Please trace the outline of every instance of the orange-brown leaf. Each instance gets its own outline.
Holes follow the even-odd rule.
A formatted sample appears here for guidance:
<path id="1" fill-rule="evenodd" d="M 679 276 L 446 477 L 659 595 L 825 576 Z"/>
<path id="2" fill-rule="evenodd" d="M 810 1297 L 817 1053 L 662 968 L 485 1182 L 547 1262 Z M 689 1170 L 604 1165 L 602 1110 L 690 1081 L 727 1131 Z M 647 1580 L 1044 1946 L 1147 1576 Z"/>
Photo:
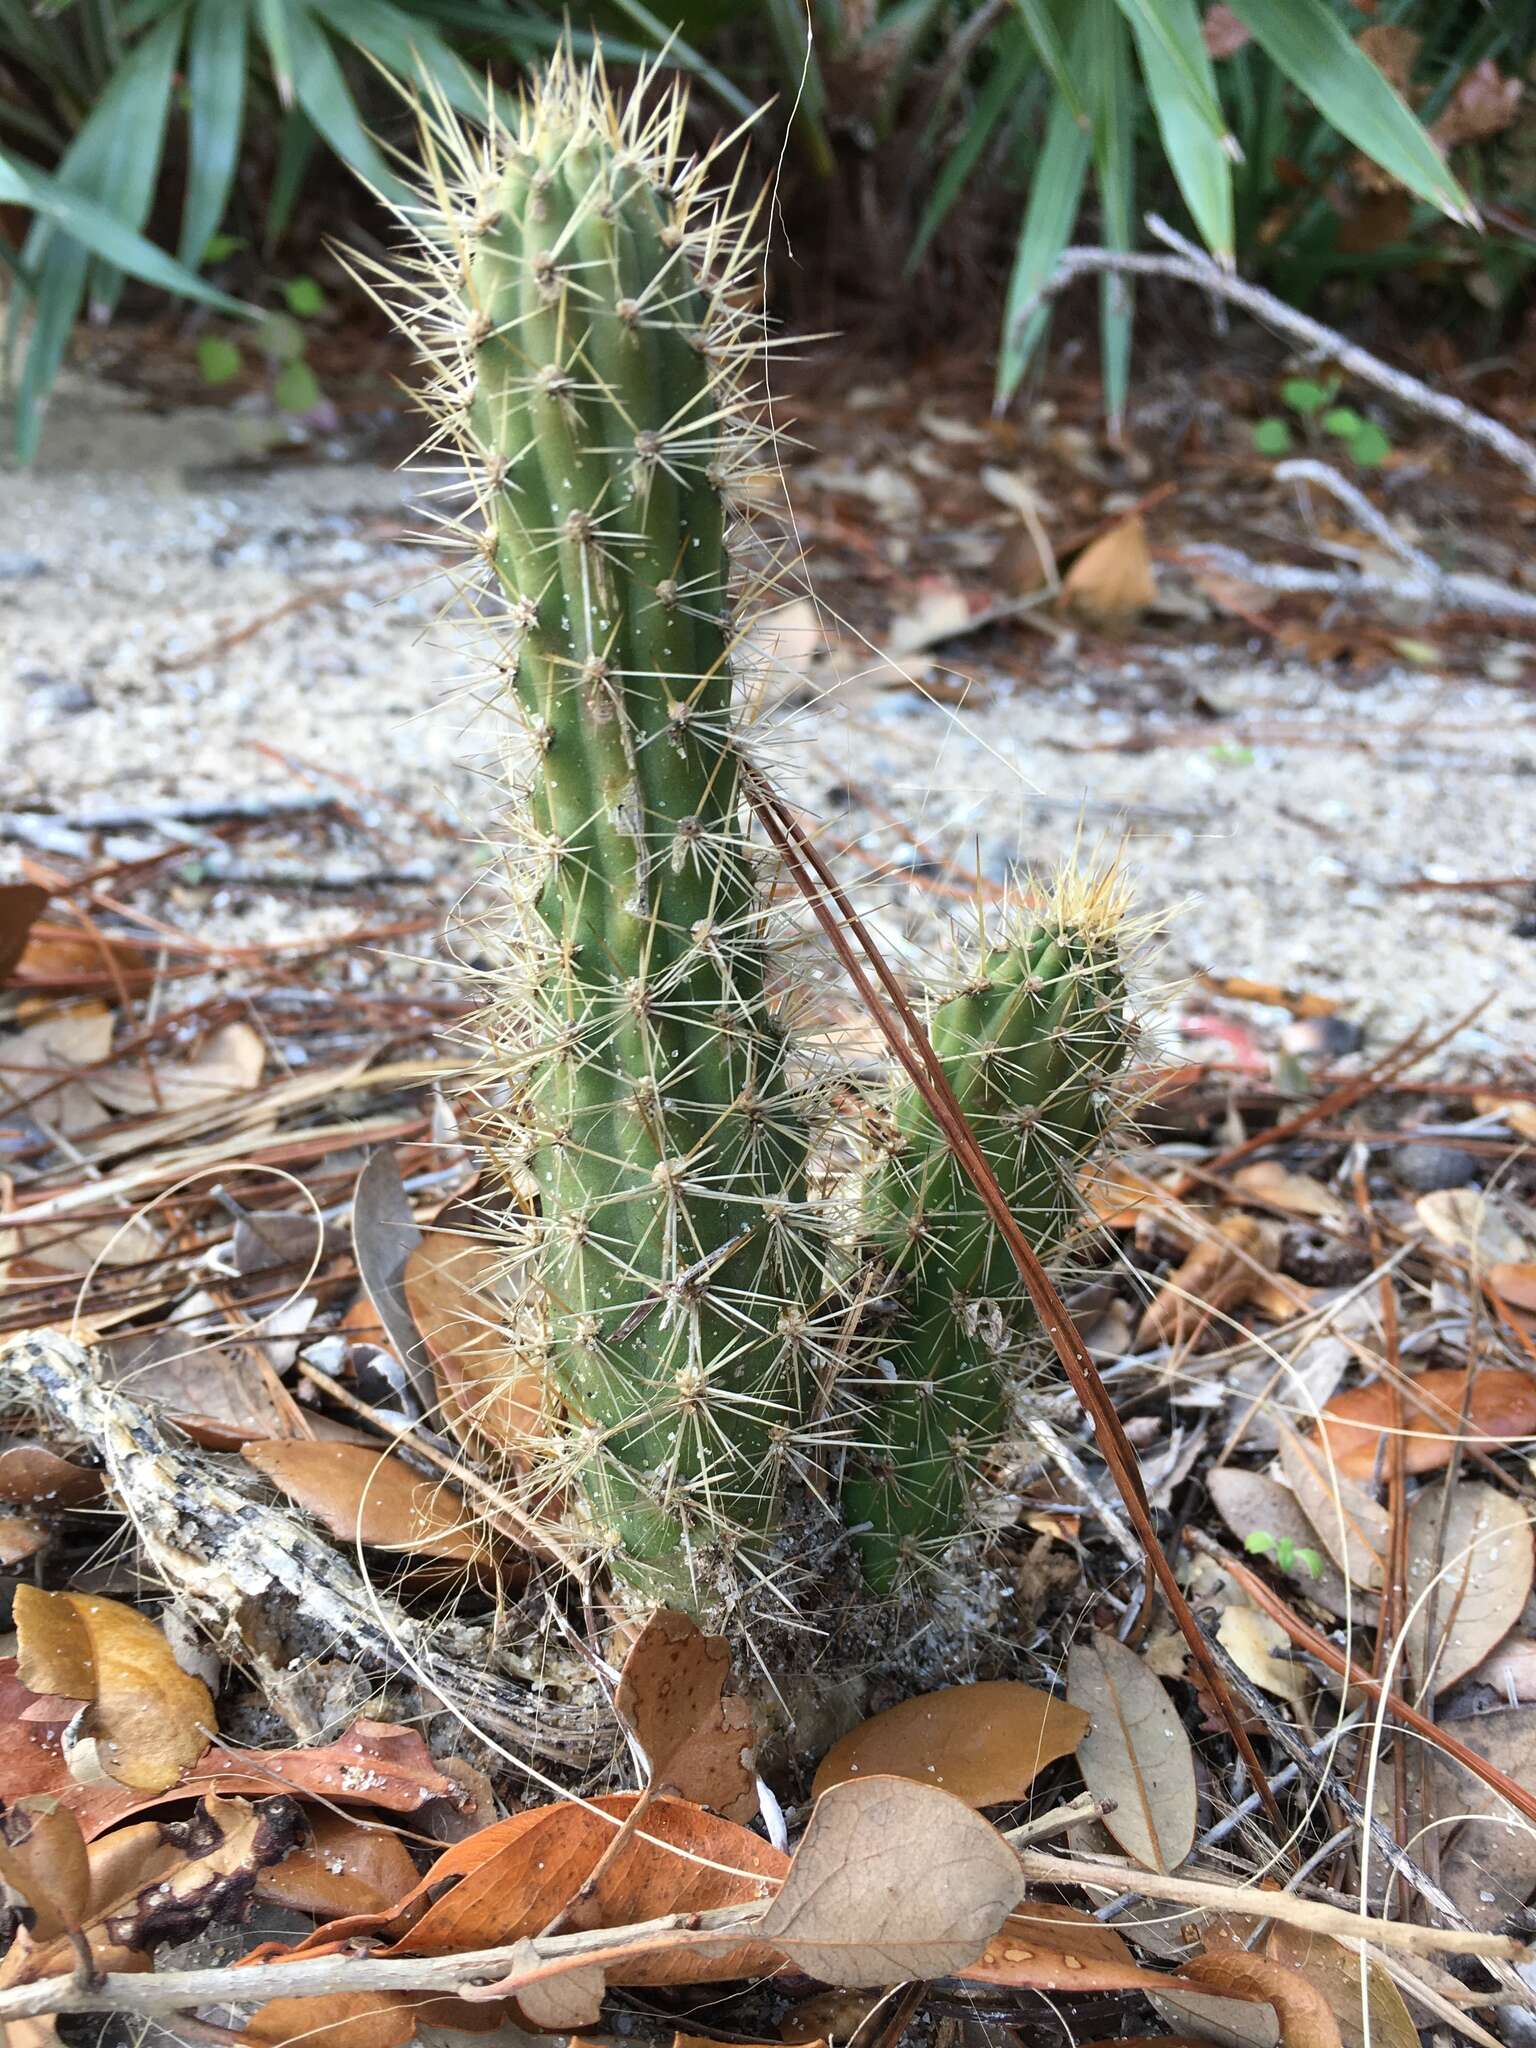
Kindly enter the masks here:
<path id="1" fill-rule="evenodd" d="M 1421 1474 L 1444 1468 L 1456 1443 L 1494 1446 L 1536 1433 L 1536 1378 L 1513 1367 L 1485 1367 L 1475 1372 L 1468 1395 L 1468 1371 L 1457 1368 L 1431 1368 L 1402 1383 L 1404 1461 L 1408 1474 Z M 1376 1473 L 1380 1450 L 1382 1471 L 1390 1469 L 1385 1437 L 1392 1423 L 1391 1389 L 1384 1380 L 1334 1396 L 1324 1407 L 1321 1429 L 1340 1474 L 1367 1481 Z"/>
<path id="2" fill-rule="evenodd" d="M 1224 1217 L 1212 1236 L 1196 1244 L 1145 1310 L 1135 1338 L 1138 1349 L 1165 1343 L 1190 1344 L 1222 1315 L 1248 1301 L 1278 1260 L 1278 1227 L 1246 1215 Z"/>
<path id="3" fill-rule="evenodd" d="M 488 1244 L 441 1230 L 427 1231 L 406 1259 L 403 1286 L 412 1318 L 431 1357 L 445 1422 L 470 1447 L 486 1445 L 525 1465 L 528 1441 L 548 1434 L 543 1375 L 519 1358 L 505 1331 L 505 1312 L 497 1298 L 496 1283 L 506 1261 Z"/>
<path id="4" fill-rule="evenodd" d="M 1282 2048 L 1343 2048 L 1338 2025 L 1323 1993 L 1300 1971 L 1273 1959 L 1233 1948 L 1196 1956 L 1183 1966 L 1183 1974 L 1204 1989 L 1226 1996 L 1261 2000 L 1272 2005 L 1279 2019 Z"/>
<path id="5" fill-rule="evenodd" d="M 179 1666 L 163 1633 L 149 1619 L 125 1604 L 93 1596 L 46 1592 L 25 1583 L 16 1589 L 14 1613 L 19 1648 L 18 1677 L 30 1691 L 63 1695 L 90 1703 L 89 1732 L 99 1743 L 103 1768 L 120 1783 L 141 1791 L 159 1792 L 174 1784 L 203 1749 L 216 1724 L 208 1686 Z"/>
<path id="6" fill-rule="evenodd" d="M 346 1815 L 313 1807 L 309 1812 L 310 1836 L 277 1864 L 263 1871 L 256 1886 L 260 1897 L 325 1918 L 386 1910 L 414 1887 L 419 1873 L 400 1836 L 388 1827 L 365 1824 Z"/>
<path id="7" fill-rule="evenodd" d="M 291 1500 L 302 1507 L 342 1540 L 456 1563 L 479 1564 L 486 1556 L 485 1541 L 468 1509 L 443 1484 L 421 1477 L 397 1455 L 358 1444 L 283 1439 L 245 1444 L 241 1454 Z"/>
<path id="8" fill-rule="evenodd" d="M 813 1795 L 819 1797 L 835 1784 L 857 1777 L 894 1774 L 946 1790 L 977 1808 L 1021 1798 L 1042 1768 L 1074 1750 L 1088 1728 L 1088 1713 L 1035 1688 L 1009 1679 L 946 1688 L 902 1703 L 871 1718 L 839 1741 L 823 1760 L 814 1778 Z"/>
<path id="9" fill-rule="evenodd" d="M 1123 1938 L 1112 1928 L 1095 1920 L 1091 1914 L 1067 1905 L 1032 1900 L 1011 1914 L 979 1962 L 962 1973 L 966 1979 L 1044 1992 L 1098 1992 L 1162 1990 L 1175 1980 L 1137 1964 Z"/>
<path id="10" fill-rule="evenodd" d="M 617 1711 L 638 1740 L 650 1765 L 652 1785 L 745 1824 L 758 1810 L 751 1709 L 744 1699 L 724 1691 L 730 1674 L 730 1650 L 724 1638 L 705 1634 L 689 1616 L 663 1607 L 650 1618 L 625 1659 L 616 1697 Z"/>

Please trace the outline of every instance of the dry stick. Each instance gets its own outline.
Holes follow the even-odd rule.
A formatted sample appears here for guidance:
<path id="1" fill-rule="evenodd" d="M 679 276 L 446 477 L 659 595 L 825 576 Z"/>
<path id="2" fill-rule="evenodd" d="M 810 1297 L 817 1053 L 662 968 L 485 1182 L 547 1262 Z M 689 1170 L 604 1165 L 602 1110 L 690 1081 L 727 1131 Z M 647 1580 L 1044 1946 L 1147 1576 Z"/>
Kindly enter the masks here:
<path id="1" fill-rule="evenodd" d="M 742 765 L 748 795 L 802 890 L 816 918 L 896 1056 L 929 1107 L 959 1165 L 975 1187 L 1010 1252 L 1077 1397 L 1098 1426 L 1101 1447 L 1149 1563 L 1274 1824 L 1283 1834 L 1285 1824 L 1261 1763 L 1158 1538 L 1140 1477 L 1138 1461 L 1103 1381 L 1061 1298 L 1017 1222 L 956 1100 L 942 1066 L 897 980 L 834 876 L 790 812 L 749 764 Z M 898 1029 L 848 938 L 850 932 L 890 999 L 904 1029 Z"/>
<path id="2" fill-rule="evenodd" d="M 492 1983 L 509 1993 L 573 1969 L 627 1964 L 640 1954 L 699 1947 L 717 1952 L 723 1935 L 749 1940 L 766 1901 L 674 1915 L 628 1926 L 535 1937 L 501 1948 L 435 1956 L 401 1957 L 337 1954 L 197 1970 L 107 1974 L 88 1982 L 65 1975 L 0 1991 L 0 2025 L 59 2012 L 108 2010 L 152 2015 L 207 2005 L 261 2003 L 275 1998 L 384 1991 L 446 1993 Z M 1508 1936 L 1424 1928 L 1396 1921 L 1362 1921 L 1359 1915 L 1322 1902 L 1223 1882 L 1137 1873 L 1148 1894 L 1259 1919 L 1275 1919 L 1347 1942 L 1368 1939 L 1372 1945 L 1413 1953 L 1452 1952 L 1486 1957 L 1491 1965 L 1526 1953 L 1522 1944 Z M 1020 1858 L 1028 1877 L 1036 1864 L 1044 1880 L 1102 1885 L 1115 1879 L 1114 1867 L 1077 1859 L 1059 1859 L 1024 1850 Z"/>
<path id="3" fill-rule="evenodd" d="M 1263 289 L 1231 275 L 1175 231 L 1157 214 L 1149 213 L 1145 223 L 1153 236 L 1174 251 L 1175 255 L 1135 254 L 1100 248 L 1076 247 L 1066 249 L 1038 294 L 1020 309 L 1010 334 L 1016 339 L 1036 309 L 1082 275 L 1105 273 L 1163 277 L 1196 285 L 1238 306 L 1361 381 L 1372 384 L 1408 408 L 1434 418 L 1488 447 L 1536 485 L 1536 451 L 1515 433 L 1471 407 L 1386 364 L 1334 330 L 1300 312 Z"/>
<path id="4" fill-rule="evenodd" d="M 1302 1620 L 1269 1586 L 1264 1579 L 1198 1531 L 1190 1531 L 1189 1541 L 1227 1571 L 1250 1597 L 1286 1630 L 1292 1641 L 1340 1677 L 1383 1703 L 1387 1713 L 1472 1773 L 1516 1808 L 1526 1820 L 1536 1824 L 1536 1798 L 1517 1782 L 1382 1685 L 1338 1647 Z"/>
<path id="5" fill-rule="evenodd" d="M 1213 541 L 1187 542 L 1175 551 L 1177 558 L 1277 594 L 1366 595 L 1417 602 L 1439 598 L 1442 612 L 1466 612 L 1481 616 L 1536 619 L 1536 595 L 1514 590 L 1477 573 L 1448 571 L 1439 574 L 1433 586 L 1406 576 L 1393 576 L 1366 569 L 1323 570 L 1258 561 L 1228 544 Z"/>

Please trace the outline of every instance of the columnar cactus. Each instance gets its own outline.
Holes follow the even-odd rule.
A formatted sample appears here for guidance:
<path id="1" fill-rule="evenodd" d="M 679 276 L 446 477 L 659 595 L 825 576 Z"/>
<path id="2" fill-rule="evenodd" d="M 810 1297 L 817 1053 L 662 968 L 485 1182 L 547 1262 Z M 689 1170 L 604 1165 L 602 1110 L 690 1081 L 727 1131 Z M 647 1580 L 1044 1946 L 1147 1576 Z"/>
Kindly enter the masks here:
<path id="1" fill-rule="evenodd" d="M 575 1483 L 589 1539 L 642 1591 L 699 1606 L 714 1598 L 700 1561 L 769 1537 L 807 1441 L 861 1441 L 874 1453 L 847 1504 L 877 1586 L 961 1522 L 968 1472 L 1003 1416 L 984 1299 L 1013 1316 L 1018 1296 L 979 1207 L 916 1099 L 900 1104 L 896 1150 L 870 1167 L 858 1269 L 877 1254 L 902 1320 L 896 1334 L 860 1332 L 846 1256 L 834 1256 L 809 1162 L 824 1156 L 829 1103 L 794 1079 L 783 980 L 770 955 L 768 890 L 749 838 L 741 788 L 736 670 L 760 589 L 743 569 L 750 489 L 767 434 L 746 381 L 762 339 L 752 304 L 752 217 L 713 158 L 684 158 L 681 97 L 614 105 L 601 72 L 558 54 L 512 127 L 471 135 L 439 105 L 426 120 L 427 181 L 407 220 L 426 259 L 391 291 L 436 369 L 432 401 L 465 513 L 476 606 L 521 733 L 524 780 L 511 808 L 514 896 L 509 969 L 488 1019 L 509 1174 L 523 1189 L 562 1476 Z M 1065 903 L 1052 927 L 988 951 L 969 987 L 935 1013 L 935 1039 L 1027 1229 L 1060 1234 L 1062 1172 L 1098 1131 L 1098 1082 L 1119 1057 L 1119 983 L 1103 901 L 1085 918 Z M 898 1378 L 882 1400 L 849 1354 L 875 1343 Z"/>
<path id="2" fill-rule="evenodd" d="M 883 1362 L 896 1374 L 877 1402 L 866 1455 L 844 1489 L 844 1517 L 858 1528 L 866 1576 L 881 1590 L 936 1556 L 965 1520 L 979 1459 L 1004 1431 L 1006 1367 L 1033 1325 L 1033 1308 L 1009 1253 L 918 1092 L 909 1086 L 896 1106 L 894 1142 L 869 1180 L 865 1209 L 868 1237 L 898 1295 L 899 1310 Z M 1128 1046 L 1119 936 L 1125 906 L 1113 871 L 1086 887 L 1068 878 L 1040 919 L 988 946 L 967 985 L 935 1009 L 928 1029 L 951 1086 L 1018 1222 L 1043 1256 L 1059 1248 L 1075 1216 L 1076 1169 L 1102 1133 L 1112 1099 L 1107 1087 Z"/>

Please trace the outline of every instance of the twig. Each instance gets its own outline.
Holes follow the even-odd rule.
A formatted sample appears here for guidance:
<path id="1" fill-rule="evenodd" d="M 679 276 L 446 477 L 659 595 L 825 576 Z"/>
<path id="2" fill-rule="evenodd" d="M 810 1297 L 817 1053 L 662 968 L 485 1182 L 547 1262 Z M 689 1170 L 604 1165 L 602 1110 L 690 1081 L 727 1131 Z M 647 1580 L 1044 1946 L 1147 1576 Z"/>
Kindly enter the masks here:
<path id="1" fill-rule="evenodd" d="M 1227 575 L 1280 594 L 1369 595 L 1416 601 L 1440 599 L 1445 607 L 1498 616 L 1536 618 L 1536 598 L 1474 573 L 1442 572 L 1433 586 L 1406 576 L 1394 577 L 1363 570 L 1317 570 L 1258 562 L 1222 542 L 1188 543 L 1178 550 L 1181 560 L 1198 562 Z"/>
<path id="2" fill-rule="evenodd" d="M 549 1703 L 485 1668 L 484 1641 L 454 1643 L 452 1631 L 424 1627 L 367 1582 L 349 1557 L 317 1538 L 281 1506 L 260 1507 L 218 1478 L 210 1460 L 182 1447 L 148 1411 L 97 1377 L 88 1350 L 60 1331 L 45 1331 L 0 1345 L 0 1391 L 14 1400 L 43 1404 L 73 1432 L 100 1451 L 108 1483 L 132 1521 L 152 1566 L 217 1640 L 236 1642 L 239 1656 L 261 1677 L 268 1698 L 304 1738 L 315 1735 L 294 1695 L 295 1672 L 274 1662 L 273 1617 L 366 1672 L 389 1674 L 453 1703 L 478 1726 L 495 1729 L 532 1751 L 567 1763 L 591 1759 L 601 1733 L 588 1719 L 563 1725 Z"/>
<path id="3" fill-rule="evenodd" d="M 1194 285 L 1231 302 L 1362 382 L 1371 384 L 1409 409 L 1434 418 L 1495 452 L 1536 485 L 1536 451 L 1515 433 L 1464 403 L 1385 363 L 1334 330 L 1291 307 L 1271 293 L 1232 275 L 1153 213 L 1146 216 L 1148 230 L 1175 254 L 1132 253 L 1097 247 L 1067 248 L 1037 295 L 1018 310 L 1010 338 L 1019 336 L 1037 308 L 1083 275 L 1107 273 L 1121 275 L 1162 277 Z"/>
<path id="4" fill-rule="evenodd" d="M 1414 570 L 1416 576 L 1433 591 L 1442 583 L 1442 572 L 1433 560 L 1411 545 L 1362 491 L 1330 465 L 1313 458 L 1300 458 L 1278 463 L 1273 473 L 1277 481 L 1315 485 L 1340 502 L 1358 524 Z"/>
<path id="5" fill-rule="evenodd" d="M 1118 1892 L 1131 1875 L 1140 1896 L 1263 1920 L 1269 1919 L 1346 1940 L 1366 1939 L 1386 1947 L 1424 1953 L 1457 1953 L 1518 1960 L 1526 1954 L 1526 1944 L 1511 1936 L 1490 1936 L 1473 1930 L 1429 1928 L 1406 1922 L 1375 1919 L 1287 1891 L 1233 1884 L 1217 1874 L 1177 1875 L 1135 1869 L 1131 1864 L 1056 1855 L 1024 1847 L 1016 1849 L 1027 1881 L 1043 1884 L 1070 1884 Z"/>

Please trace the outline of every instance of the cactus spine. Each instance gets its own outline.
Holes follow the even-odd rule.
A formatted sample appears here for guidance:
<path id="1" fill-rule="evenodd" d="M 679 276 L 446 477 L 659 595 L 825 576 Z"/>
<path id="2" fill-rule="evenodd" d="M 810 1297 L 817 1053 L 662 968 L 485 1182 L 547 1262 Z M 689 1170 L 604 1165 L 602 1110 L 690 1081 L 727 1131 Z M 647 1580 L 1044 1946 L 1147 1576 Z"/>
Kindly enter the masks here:
<path id="1" fill-rule="evenodd" d="M 896 1384 L 849 1368 L 863 1337 L 829 1242 L 811 1162 L 826 1155 L 828 1104 L 797 1083 L 770 947 L 768 890 L 748 838 L 740 781 L 736 672 L 759 589 L 743 570 L 752 477 L 769 434 L 745 382 L 762 342 L 749 299 L 752 215 L 711 157 L 684 159 L 680 95 L 614 105 L 599 64 L 582 67 L 558 53 L 514 124 L 472 133 L 436 104 L 423 123 L 428 180 L 406 219 L 421 253 L 414 274 L 384 276 L 437 373 L 431 398 L 455 490 L 474 501 L 457 525 L 471 556 L 470 588 L 522 739 L 523 785 L 512 804 L 513 971 L 488 1017 L 508 1172 L 529 1197 L 534 1283 L 563 1477 L 576 1484 L 588 1537 L 635 1586 L 676 1603 L 711 1605 L 699 1560 L 764 1547 L 805 1446 L 854 1439 L 870 1451 L 844 1503 L 877 1587 L 929 1554 L 965 1516 L 970 1468 L 1003 1420 L 1002 1381 L 982 1302 L 1017 1311 L 1017 1294 L 981 1209 L 915 1097 L 898 1104 L 895 1149 L 869 1167 L 854 1267 L 862 1286 L 877 1262 L 902 1320 L 881 1343 Z M 1118 1060 L 1120 985 L 1107 899 L 1086 893 L 1047 929 L 989 948 L 966 989 L 935 1013 L 935 1041 L 1026 1228 L 1061 1234 L 1063 1173 L 1098 1131 L 1098 1083 Z"/>

